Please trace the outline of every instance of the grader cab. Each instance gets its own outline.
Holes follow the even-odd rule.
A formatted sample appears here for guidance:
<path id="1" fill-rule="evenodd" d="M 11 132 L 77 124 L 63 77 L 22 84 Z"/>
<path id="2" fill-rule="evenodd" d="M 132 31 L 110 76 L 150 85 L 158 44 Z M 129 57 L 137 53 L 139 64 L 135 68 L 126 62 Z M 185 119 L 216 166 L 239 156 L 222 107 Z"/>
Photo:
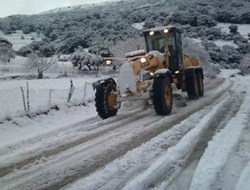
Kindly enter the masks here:
<path id="1" fill-rule="evenodd" d="M 119 74 L 117 82 L 111 78 L 95 82 L 93 85 L 96 89 L 96 95 L 95 99 L 97 111 L 100 117 L 104 119 L 116 115 L 118 110 L 120 107 L 122 102 L 127 101 L 146 100 L 152 103 L 157 114 L 162 115 L 166 115 L 171 114 L 173 102 L 173 91 L 176 89 L 180 89 L 187 92 L 189 99 L 196 99 L 204 94 L 203 79 L 203 71 L 201 66 L 199 60 L 195 58 L 191 59 L 189 56 L 184 54 L 182 50 L 182 40 L 181 36 L 182 30 L 174 26 L 165 26 L 163 27 L 153 28 L 143 32 L 145 39 L 147 52 L 144 50 L 139 50 L 125 54 L 126 62 L 120 68 Z"/>

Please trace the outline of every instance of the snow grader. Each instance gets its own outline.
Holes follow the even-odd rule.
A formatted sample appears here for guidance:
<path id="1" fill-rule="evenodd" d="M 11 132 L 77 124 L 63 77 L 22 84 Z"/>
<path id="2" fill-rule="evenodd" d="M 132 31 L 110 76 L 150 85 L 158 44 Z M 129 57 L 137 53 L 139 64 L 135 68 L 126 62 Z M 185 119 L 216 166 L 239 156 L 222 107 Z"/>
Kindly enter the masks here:
<path id="1" fill-rule="evenodd" d="M 126 54 L 126 62 L 120 68 L 117 82 L 112 78 L 103 79 L 93 83 L 93 87 L 96 89 L 95 100 L 96 110 L 101 118 L 105 119 L 115 115 L 120 107 L 122 102 L 127 101 L 145 100 L 152 104 L 155 110 L 158 115 L 167 115 L 171 113 L 173 105 L 174 90 L 179 90 L 186 91 L 189 99 L 196 99 L 204 94 L 203 78 L 204 80 L 203 70 L 198 59 L 189 57 L 189 56 L 183 53 L 181 36 L 182 30 L 175 26 L 166 26 L 149 29 L 143 32 L 145 39 L 147 51 L 143 50 L 139 50 L 132 52 Z M 106 60 L 106 64 L 112 64 L 112 58 Z"/>

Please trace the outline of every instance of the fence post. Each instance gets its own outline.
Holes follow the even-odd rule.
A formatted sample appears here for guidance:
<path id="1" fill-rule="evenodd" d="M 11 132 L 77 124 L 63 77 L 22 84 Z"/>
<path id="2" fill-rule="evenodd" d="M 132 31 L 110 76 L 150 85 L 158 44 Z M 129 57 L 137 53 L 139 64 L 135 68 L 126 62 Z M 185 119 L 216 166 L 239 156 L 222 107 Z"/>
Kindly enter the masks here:
<path id="1" fill-rule="evenodd" d="M 87 82 L 85 82 L 84 87 L 84 102 L 86 105 L 86 92 L 87 86 Z"/>
<path id="2" fill-rule="evenodd" d="M 27 112 L 30 113 L 30 106 L 29 93 L 29 85 L 27 81 Z"/>
<path id="3" fill-rule="evenodd" d="M 69 102 L 73 94 L 75 87 L 73 86 L 73 82 L 74 81 L 70 80 L 70 87 L 68 97 L 68 102 Z"/>
<path id="4" fill-rule="evenodd" d="M 23 101 L 24 111 L 26 112 L 27 111 L 26 107 L 26 103 L 25 98 L 24 91 L 22 87 L 20 87 L 21 89 Z"/>
<path id="5" fill-rule="evenodd" d="M 49 108 L 51 107 L 51 103 L 52 93 L 52 89 L 50 89 L 49 92 L 49 106 L 48 104 Z"/>

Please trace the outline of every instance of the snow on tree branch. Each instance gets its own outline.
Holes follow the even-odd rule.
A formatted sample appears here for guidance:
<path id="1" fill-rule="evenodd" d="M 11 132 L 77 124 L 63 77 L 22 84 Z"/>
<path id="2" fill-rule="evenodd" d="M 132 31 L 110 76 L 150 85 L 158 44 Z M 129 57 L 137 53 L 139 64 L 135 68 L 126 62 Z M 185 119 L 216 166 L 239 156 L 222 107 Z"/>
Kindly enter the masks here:
<path id="1" fill-rule="evenodd" d="M 97 71 L 99 67 L 102 62 L 102 58 L 101 57 L 83 50 L 82 47 L 79 47 L 72 55 L 70 58 L 70 60 L 75 68 L 76 66 L 78 70 L 80 70 L 84 69 L 84 66 L 87 66 L 89 70 L 96 69 Z"/>
<path id="2" fill-rule="evenodd" d="M 36 69 L 38 73 L 38 79 L 44 78 L 43 77 L 43 72 L 47 70 L 53 65 L 57 64 L 58 60 L 57 56 L 49 57 L 50 58 L 39 57 L 37 54 L 33 53 L 29 55 L 28 56 L 27 68 L 32 69 Z"/>

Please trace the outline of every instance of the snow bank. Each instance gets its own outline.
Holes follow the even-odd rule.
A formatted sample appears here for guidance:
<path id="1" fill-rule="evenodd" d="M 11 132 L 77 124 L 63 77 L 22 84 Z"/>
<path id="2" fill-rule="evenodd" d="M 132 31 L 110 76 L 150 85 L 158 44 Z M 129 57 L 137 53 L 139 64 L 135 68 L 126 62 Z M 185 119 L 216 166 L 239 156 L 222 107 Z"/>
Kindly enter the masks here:
<path id="1" fill-rule="evenodd" d="M 230 121 L 222 131 L 216 134 L 212 141 L 210 141 L 207 148 L 200 161 L 194 174 L 192 182 L 190 188 L 192 190 L 200 189 L 205 190 L 216 189 L 215 185 L 217 182 L 218 177 L 223 169 L 230 155 L 236 146 L 239 142 L 242 134 L 243 129 L 247 126 L 247 122 L 249 113 L 249 108 L 250 98 L 247 94 L 246 97 L 235 117 L 230 120 Z M 249 190 L 249 185 L 248 188 Z"/>
<path id="2" fill-rule="evenodd" d="M 249 190 L 250 186 L 250 163 L 250 161 L 244 169 L 240 177 L 235 189 L 238 190 Z"/>
<path id="3" fill-rule="evenodd" d="M 0 124 L 0 152 L 4 149 L 9 149 L 8 147 L 15 143 L 35 137 L 40 137 L 47 134 L 52 133 L 60 129 L 64 128 L 68 128 L 72 127 L 72 126 L 97 115 L 95 111 L 95 105 L 90 104 L 86 107 L 83 106 L 67 108 L 62 108 L 58 111 L 52 111 L 46 115 L 41 115 L 34 118 L 25 117 L 21 118 L 13 118 L 13 120 L 9 122 L 8 121 L 3 124 Z M 24 151 L 24 149 L 21 150 Z"/>

